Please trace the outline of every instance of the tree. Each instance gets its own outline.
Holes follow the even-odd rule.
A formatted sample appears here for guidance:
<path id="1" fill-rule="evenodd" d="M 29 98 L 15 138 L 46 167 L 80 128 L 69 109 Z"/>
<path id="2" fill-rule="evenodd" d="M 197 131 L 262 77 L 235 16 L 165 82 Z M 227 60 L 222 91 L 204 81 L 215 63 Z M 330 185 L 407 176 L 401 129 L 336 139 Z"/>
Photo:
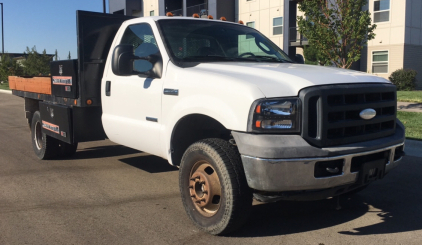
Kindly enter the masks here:
<path id="1" fill-rule="evenodd" d="M 4 54 L 3 54 L 1 58 L 0 69 L 0 81 L 6 81 L 8 80 L 8 76 L 15 76 L 22 75 L 23 73 L 23 68 L 17 61 L 13 59 L 6 53 Z"/>
<path id="2" fill-rule="evenodd" d="M 70 60 L 71 59 L 71 55 L 70 50 L 67 58 Z"/>
<path id="3" fill-rule="evenodd" d="M 368 40 L 372 40 L 375 36 L 374 31 L 377 25 L 371 25 L 371 16 L 369 11 L 361 9 L 367 4 L 367 0 L 303 0 L 299 5 L 299 9 L 304 13 L 306 17 L 298 16 L 298 24 L 299 30 L 315 47 L 319 52 L 321 60 L 325 63 L 331 61 L 338 67 L 349 69 L 352 63 L 360 59 L 362 47 L 366 44 Z"/>
<path id="4" fill-rule="evenodd" d="M 33 76 L 44 75 L 48 75 L 50 72 L 50 65 L 51 57 L 48 56 L 45 49 L 44 50 L 42 54 L 39 54 L 36 49 L 36 45 L 32 48 L 30 50 L 28 46 L 25 53 L 27 57 L 26 58 L 22 63 L 24 67 L 23 71 L 25 75 Z"/>
<path id="5" fill-rule="evenodd" d="M 58 52 L 56 48 L 55 53 L 55 61 L 59 60 L 58 59 Z"/>
<path id="6" fill-rule="evenodd" d="M 308 45 L 304 47 L 304 51 L 305 63 L 308 64 L 319 65 L 324 66 L 326 63 L 323 56 L 320 54 L 320 50 L 318 50 L 318 48 L 310 42 L 309 45 Z"/>

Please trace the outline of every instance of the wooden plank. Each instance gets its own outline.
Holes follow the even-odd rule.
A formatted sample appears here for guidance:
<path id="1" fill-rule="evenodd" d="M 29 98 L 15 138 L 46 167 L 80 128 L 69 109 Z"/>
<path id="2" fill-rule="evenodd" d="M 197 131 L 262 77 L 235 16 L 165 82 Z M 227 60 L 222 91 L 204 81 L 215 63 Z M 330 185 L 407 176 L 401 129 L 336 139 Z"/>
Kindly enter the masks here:
<path id="1" fill-rule="evenodd" d="M 14 76 L 9 76 L 9 88 L 13 90 L 16 90 L 30 92 L 44 94 L 50 94 L 51 96 L 51 77 L 33 77 L 29 78 Z"/>

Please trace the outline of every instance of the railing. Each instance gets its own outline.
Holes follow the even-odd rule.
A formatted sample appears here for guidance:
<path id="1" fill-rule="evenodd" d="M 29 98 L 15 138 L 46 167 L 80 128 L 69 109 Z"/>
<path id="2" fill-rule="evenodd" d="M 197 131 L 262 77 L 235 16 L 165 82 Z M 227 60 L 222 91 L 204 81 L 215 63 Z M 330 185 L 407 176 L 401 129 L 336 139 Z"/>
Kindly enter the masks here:
<path id="1" fill-rule="evenodd" d="M 170 12 L 174 15 L 172 16 L 183 16 L 183 9 L 176 9 L 178 10 L 168 11 Z"/>
<path id="2" fill-rule="evenodd" d="M 297 46 L 308 45 L 308 39 L 298 31 L 298 27 L 290 27 L 289 37 L 289 41 L 291 46 Z"/>
<path id="3" fill-rule="evenodd" d="M 207 3 L 202 3 L 204 4 L 195 5 L 187 7 L 187 12 L 186 10 L 187 16 L 191 16 L 196 13 L 202 16 L 208 15 L 208 10 Z"/>

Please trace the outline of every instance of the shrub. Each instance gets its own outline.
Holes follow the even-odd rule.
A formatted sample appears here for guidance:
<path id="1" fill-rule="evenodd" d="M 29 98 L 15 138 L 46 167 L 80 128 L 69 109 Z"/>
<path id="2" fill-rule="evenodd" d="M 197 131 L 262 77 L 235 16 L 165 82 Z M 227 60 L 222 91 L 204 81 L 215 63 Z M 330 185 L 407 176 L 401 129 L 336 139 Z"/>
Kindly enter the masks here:
<path id="1" fill-rule="evenodd" d="M 389 79 L 393 84 L 397 86 L 397 90 L 402 91 L 410 91 L 415 90 L 416 86 L 416 77 L 417 73 L 415 70 L 407 69 L 399 69 L 395 71 L 394 71 L 389 78 Z"/>

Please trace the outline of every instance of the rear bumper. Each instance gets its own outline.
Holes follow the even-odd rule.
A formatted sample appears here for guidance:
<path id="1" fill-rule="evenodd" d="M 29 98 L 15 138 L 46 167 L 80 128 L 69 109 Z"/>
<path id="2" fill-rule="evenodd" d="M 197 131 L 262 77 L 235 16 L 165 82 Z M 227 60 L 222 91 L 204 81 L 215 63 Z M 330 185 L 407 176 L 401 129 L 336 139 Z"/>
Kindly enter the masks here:
<path id="1" fill-rule="evenodd" d="M 271 193 L 317 191 L 326 190 L 346 186 L 356 188 L 367 184 L 374 180 L 382 177 L 398 165 L 404 153 L 404 127 L 398 120 L 396 130 L 394 135 L 375 140 L 353 144 L 326 148 L 317 148 L 310 145 L 298 135 L 253 135 L 236 132 L 232 132 L 241 155 L 242 160 L 248 184 L 253 190 Z M 333 174 L 327 173 L 322 177 L 317 175 L 316 165 L 336 163 L 339 170 Z M 368 177 L 368 169 L 363 169 L 370 164 L 375 164 L 380 171 L 379 176 Z M 250 141 L 253 137 L 258 140 Z"/>

